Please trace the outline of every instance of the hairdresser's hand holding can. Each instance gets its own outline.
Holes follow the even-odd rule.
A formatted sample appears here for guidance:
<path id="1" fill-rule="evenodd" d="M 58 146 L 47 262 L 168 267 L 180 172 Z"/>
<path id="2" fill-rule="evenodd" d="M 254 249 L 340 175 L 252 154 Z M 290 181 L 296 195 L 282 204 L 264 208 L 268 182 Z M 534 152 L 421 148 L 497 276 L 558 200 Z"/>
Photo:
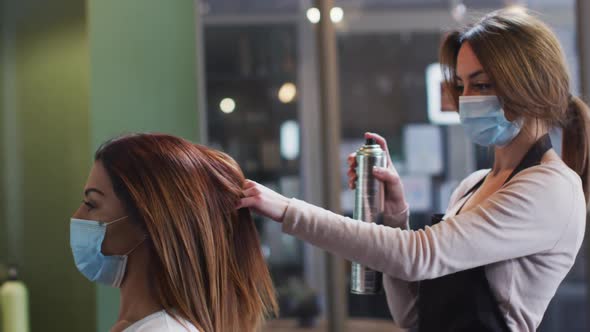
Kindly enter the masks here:
<path id="1" fill-rule="evenodd" d="M 405 197 L 402 183 L 400 177 L 393 164 L 390 156 L 386 141 L 384 138 L 377 134 L 371 133 L 365 133 L 365 139 L 374 139 L 377 144 L 385 151 L 386 159 L 386 167 L 374 167 L 373 174 L 377 179 L 383 181 L 385 193 L 383 215 L 396 215 L 406 210 L 408 206 Z M 348 175 L 348 184 L 351 189 L 356 189 L 357 177 L 357 163 L 356 158 L 357 152 L 349 154 L 348 163 L 349 167 L 347 175 Z"/>

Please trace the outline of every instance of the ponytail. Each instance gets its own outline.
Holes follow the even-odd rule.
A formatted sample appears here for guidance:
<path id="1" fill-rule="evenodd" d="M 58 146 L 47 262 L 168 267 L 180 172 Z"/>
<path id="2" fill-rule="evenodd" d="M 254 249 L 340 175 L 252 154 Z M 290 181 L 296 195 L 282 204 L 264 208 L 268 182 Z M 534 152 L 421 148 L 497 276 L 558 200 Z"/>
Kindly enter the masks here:
<path id="1" fill-rule="evenodd" d="M 562 157 L 565 163 L 581 177 L 586 203 L 588 204 L 590 195 L 589 178 L 590 138 L 590 109 L 587 104 L 578 97 L 572 96 L 570 99 L 566 124 L 563 129 Z"/>

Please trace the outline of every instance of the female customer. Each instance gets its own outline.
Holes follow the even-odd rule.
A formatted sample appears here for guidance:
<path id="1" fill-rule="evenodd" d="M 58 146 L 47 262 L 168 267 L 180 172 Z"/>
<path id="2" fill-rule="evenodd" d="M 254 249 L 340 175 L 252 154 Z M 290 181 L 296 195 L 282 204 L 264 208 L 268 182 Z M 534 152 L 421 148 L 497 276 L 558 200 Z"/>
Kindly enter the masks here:
<path id="1" fill-rule="evenodd" d="M 92 281 L 120 288 L 121 303 L 118 321 L 112 329 L 113 332 L 190 331 L 213 332 L 256 331 L 263 321 L 265 315 L 276 312 L 273 286 L 261 252 L 256 229 L 248 210 L 234 210 L 242 194 L 243 175 L 237 164 L 227 155 L 173 136 L 153 134 L 137 134 L 120 137 L 108 142 L 98 149 L 84 192 L 84 201 L 72 218 L 70 226 L 71 245 L 76 265 L 82 274 Z"/>

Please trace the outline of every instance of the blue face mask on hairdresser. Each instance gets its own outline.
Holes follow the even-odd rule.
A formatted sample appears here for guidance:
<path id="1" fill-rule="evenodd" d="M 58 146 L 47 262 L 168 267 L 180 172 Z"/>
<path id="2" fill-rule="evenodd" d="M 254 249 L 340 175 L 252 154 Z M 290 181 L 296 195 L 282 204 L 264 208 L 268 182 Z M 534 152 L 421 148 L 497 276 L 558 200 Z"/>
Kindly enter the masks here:
<path id="1" fill-rule="evenodd" d="M 91 281 L 114 287 L 120 287 L 126 270 L 128 257 L 145 239 L 140 242 L 125 254 L 121 255 L 106 256 L 102 254 L 101 249 L 106 232 L 106 227 L 127 218 L 123 217 L 107 223 L 98 221 L 78 219 L 72 218 L 70 225 L 70 243 L 76 266 L 85 277 Z"/>
<path id="2" fill-rule="evenodd" d="M 507 120 L 498 97 L 494 95 L 488 96 L 459 96 L 459 110 L 461 123 L 468 137 L 475 143 L 482 146 L 504 146 L 511 142 L 521 131 L 523 124 L 522 118 L 511 122 Z"/>

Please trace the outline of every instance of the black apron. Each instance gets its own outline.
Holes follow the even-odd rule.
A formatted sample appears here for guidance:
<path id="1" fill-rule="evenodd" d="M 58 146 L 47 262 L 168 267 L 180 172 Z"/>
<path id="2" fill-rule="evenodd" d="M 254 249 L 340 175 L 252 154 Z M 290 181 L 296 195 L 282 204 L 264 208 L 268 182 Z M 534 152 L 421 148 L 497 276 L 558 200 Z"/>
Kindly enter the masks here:
<path id="1" fill-rule="evenodd" d="M 434 279 L 421 281 L 419 285 L 418 308 L 419 332 L 465 332 L 469 331 L 480 332 L 506 332 L 510 331 L 500 311 L 485 274 L 485 265 Z M 508 178 L 505 183 L 511 179 L 519 172 L 525 169 L 539 164 L 544 154 L 552 148 L 549 136 L 545 135 L 534 144 Z M 462 197 L 464 198 L 479 188 L 484 183 L 485 177 Z M 441 223 L 443 215 L 433 215 L 432 224 Z"/>

